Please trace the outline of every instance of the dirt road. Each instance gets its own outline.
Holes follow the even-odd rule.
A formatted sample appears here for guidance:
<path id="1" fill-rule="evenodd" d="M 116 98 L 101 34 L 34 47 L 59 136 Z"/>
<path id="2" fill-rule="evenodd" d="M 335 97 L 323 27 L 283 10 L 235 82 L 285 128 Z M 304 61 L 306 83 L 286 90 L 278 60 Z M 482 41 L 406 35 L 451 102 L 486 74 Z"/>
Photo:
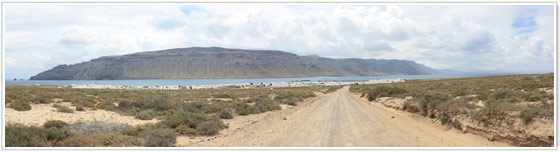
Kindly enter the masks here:
<path id="1" fill-rule="evenodd" d="M 348 87 L 344 87 L 338 91 L 312 99 L 300 105 L 288 109 L 250 117 L 239 117 L 231 121 L 230 128 L 217 137 L 200 137 L 194 138 L 182 137 L 178 139 L 178 146 L 199 146 L 212 147 L 216 146 L 235 147 L 243 147 L 247 146 L 258 147 L 348 147 L 414 147 L 418 146 L 429 147 L 485 147 L 489 146 L 493 147 L 510 146 L 503 143 L 491 142 L 484 138 L 470 134 L 466 134 L 454 129 L 447 130 L 437 123 L 432 123 L 429 119 L 390 109 L 378 104 L 368 102 L 348 92 Z"/>

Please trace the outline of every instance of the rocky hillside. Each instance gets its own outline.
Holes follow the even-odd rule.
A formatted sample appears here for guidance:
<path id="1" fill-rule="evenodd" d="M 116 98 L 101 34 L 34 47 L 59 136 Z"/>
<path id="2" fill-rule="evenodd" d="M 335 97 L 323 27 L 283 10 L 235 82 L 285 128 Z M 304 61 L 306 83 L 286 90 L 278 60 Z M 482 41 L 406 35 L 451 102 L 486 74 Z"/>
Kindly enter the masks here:
<path id="1" fill-rule="evenodd" d="M 168 79 L 191 78 L 254 78 L 277 77 L 303 77 L 326 76 L 360 76 L 383 75 L 407 75 L 430 74 L 438 71 L 409 60 L 359 59 L 334 59 L 315 56 L 299 56 L 288 52 L 265 50 L 253 50 L 231 49 L 215 47 L 192 47 L 153 51 L 149 51 L 117 56 L 107 56 L 72 65 L 60 65 L 31 77 L 32 80 L 93 80 L 116 79 Z"/>

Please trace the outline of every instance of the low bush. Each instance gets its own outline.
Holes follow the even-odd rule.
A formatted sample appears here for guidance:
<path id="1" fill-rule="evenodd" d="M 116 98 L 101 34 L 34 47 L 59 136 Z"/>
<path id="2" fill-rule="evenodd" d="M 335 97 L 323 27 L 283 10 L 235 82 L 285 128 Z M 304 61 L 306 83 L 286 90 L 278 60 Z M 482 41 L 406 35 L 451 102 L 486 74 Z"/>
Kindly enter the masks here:
<path id="1" fill-rule="evenodd" d="M 121 132 L 125 135 L 133 136 L 137 136 L 141 133 L 145 131 L 150 130 L 153 128 L 154 128 L 154 124 L 150 123 L 145 123 L 147 124 L 142 124 L 131 127 L 129 127 Z"/>
<path id="2" fill-rule="evenodd" d="M 367 93 L 366 98 L 369 100 L 367 101 L 372 101 L 379 97 L 386 97 L 401 94 L 408 92 L 405 89 L 397 87 L 381 86 L 377 86 L 377 87 L 364 91 Z"/>
<path id="3" fill-rule="evenodd" d="M 103 101 L 98 103 L 97 103 L 95 107 L 97 109 L 104 109 L 109 111 L 113 111 L 117 108 L 116 107 L 112 102 L 107 101 Z"/>
<path id="4" fill-rule="evenodd" d="M 215 135 L 219 133 L 218 123 L 216 125 L 214 121 L 206 121 L 204 122 L 203 122 L 198 125 L 196 131 L 197 129 L 198 134 L 203 135 Z"/>
<path id="5" fill-rule="evenodd" d="M 532 106 L 526 106 L 521 109 L 520 115 L 524 122 L 526 124 L 530 123 L 533 119 L 535 117 L 539 114 L 540 110 L 536 107 Z"/>
<path id="6" fill-rule="evenodd" d="M 50 96 L 49 96 L 45 94 L 40 94 L 36 96 L 34 100 L 34 103 L 41 104 L 46 104 L 51 102 L 50 100 Z"/>
<path id="7" fill-rule="evenodd" d="M 551 95 L 550 95 L 547 93 L 543 91 L 531 91 L 533 92 L 529 92 L 525 93 L 524 97 L 525 99 L 526 100 L 530 102 L 540 101 L 544 101 L 549 100 Z"/>
<path id="8" fill-rule="evenodd" d="M 10 108 L 11 108 L 18 111 L 28 111 L 32 109 L 30 108 L 32 108 L 30 104 L 26 102 L 21 102 L 21 101 L 19 102 L 15 102 L 9 103 L 11 104 L 7 107 Z"/>
<path id="9" fill-rule="evenodd" d="M 191 128 L 185 125 L 179 125 L 179 126 L 175 128 L 175 132 L 181 135 L 195 136 L 197 132 L 197 130 L 193 128 Z"/>
<path id="10" fill-rule="evenodd" d="M 289 101 L 285 104 L 292 106 L 297 106 L 297 103 L 295 101 L 291 100 L 292 101 Z"/>
<path id="11" fill-rule="evenodd" d="M 423 114 L 424 115 L 426 115 L 429 110 L 434 109 L 439 105 L 444 103 L 450 100 L 451 98 L 451 96 L 447 94 L 439 93 L 422 93 L 420 94 L 416 94 L 415 97 L 420 99 L 419 107 Z"/>
<path id="12" fill-rule="evenodd" d="M 143 140 L 142 145 L 150 147 L 170 147 L 175 145 L 176 141 L 176 136 L 171 129 L 165 129 L 157 128 L 141 133 L 140 136 Z"/>
<path id="13" fill-rule="evenodd" d="M 233 116 L 229 111 L 225 110 L 223 112 L 222 110 L 219 114 L 219 117 L 223 119 L 233 119 Z"/>
<path id="14" fill-rule="evenodd" d="M 63 140 L 56 143 L 56 146 L 61 147 L 99 147 L 104 146 L 98 142 L 95 138 L 87 136 L 80 134 L 76 134 L 78 135 L 71 136 Z"/>
<path id="15" fill-rule="evenodd" d="M 68 130 L 74 134 L 83 134 L 89 136 L 100 133 L 119 133 L 128 128 L 130 127 L 126 124 L 118 123 L 107 122 L 95 121 L 91 121 L 93 122 L 78 123 L 68 126 L 67 127 Z"/>
<path id="16" fill-rule="evenodd" d="M 72 104 L 72 105 L 76 106 L 80 106 L 90 108 L 95 108 L 95 107 L 97 103 L 98 102 L 93 99 L 89 98 L 81 98 L 78 97 L 74 98 L 70 99 L 70 100 Z"/>
<path id="17" fill-rule="evenodd" d="M 263 101 L 256 102 L 255 106 L 254 106 L 258 113 L 261 113 L 269 111 L 277 110 L 281 110 L 281 108 L 278 104 L 278 102 L 271 100 L 267 99 L 265 100 L 261 100 Z"/>
<path id="18" fill-rule="evenodd" d="M 196 128 L 198 124 L 205 121 L 206 119 L 206 115 L 204 114 L 199 113 L 183 112 L 178 112 L 170 116 L 166 117 L 166 119 L 162 120 L 160 123 L 166 126 L 171 128 L 175 128 L 179 126 L 180 125 L 185 125 L 192 128 Z"/>
<path id="19" fill-rule="evenodd" d="M 6 125 L 5 139 L 5 143 L 7 147 L 38 147 L 53 146 L 53 142 L 54 143 L 65 139 L 72 134 L 64 129 L 60 129 L 55 127 L 47 128 L 42 128 L 34 126 L 27 126 L 20 124 L 14 124 L 10 123 Z"/>
<path id="20" fill-rule="evenodd" d="M 58 112 L 67 113 L 74 113 L 74 111 L 68 107 L 66 106 L 58 106 L 57 109 Z"/>
<path id="21" fill-rule="evenodd" d="M 496 120 L 500 120 L 504 119 L 507 115 L 507 111 L 513 111 L 518 110 L 518 106 L 505 100 L 498 100 L 490 99 L 486 101 L 485 100 L 485 104 L 484 108 L 478 110 L 471 113 L 471 118 L 486 125 L 490 124 Z"/>
<path id="22" fill-rule="evenodd" d="M 137 138 L 135 137 L 121 134 L 111 133 L 99 133 L 101 134 L 97 134 L 93 137 L 97 140 L 97 142 L 105 146 L 116 147 L 124 147 L 137 146 L 140 144 Z"/>
<path id="23" fill-rule="evenodd" d="M 48 141 L 47 136 L 48 136 L 45 130 L 41 128 L 33 126 L 25 126 L 21 124 L 16 124 L 8 123 L 5 127 L 5 143 L 7 147 L 41 147 L 48 146 Z"/>
<path id="24" fill-rule="evenodd" d="M 53 128 L 51 127 L 59 128 L 63 128 L 69 125 L 68 124 L 68 123 L 65 122 L 60 120 L 50 120 L 46 122 L 45 122 L 43 126 L 45 128 Z"/>
<path id="25" fill-rule="evenodd" d="M 259 112 L 260 111 L 253 106 L 249 105 L 245 103 L 239 103 L 234 106 L 235 110 L 235 112 L 239 115 L 243 115 L 241 116 L 252 114 L 258 114 Z"/>
<path id="26" fill-rule="evenodd" d="M 72 135 L 72 133 L 67 130 L 63 128 L 54 128 L 50 127 L 52 128 L 43 129 L 46 131 L 47 135 L 47 140 L 49 140 L 49 146 L 51 146 L 53 142 L 61 141 Z"/>
<path id="27" fill-rule="evenodd" d="M 469 100 L 462 98 L 463 99 L 458 99 L 450 100 L 446 102 L 443 102 L 434 108 L 441 112 L 449 116 L 454 116 L 462 114 L 467 114 L 469 110 L 475 109 L 476 106 L 472 104 L 468 104 Z"/>
<path id="28" fill-rule="evenodd" d="M 152 110 L 146 110 L 142 111 L 136 114 L 135 117 L 135 118 L 143 120 L 151 120 L 155 117 L 156 113 Z"/>
<path id="29" fill-rule="evenodd" d="M 206 114 L 218 113 L 219 112 L 224 111 L 224 108 L 220 105 L 218 105 L 220 104 L 215 102 L 213 103 L 202 103 L 199 109 L 200 109 L 200 111 Z"/>

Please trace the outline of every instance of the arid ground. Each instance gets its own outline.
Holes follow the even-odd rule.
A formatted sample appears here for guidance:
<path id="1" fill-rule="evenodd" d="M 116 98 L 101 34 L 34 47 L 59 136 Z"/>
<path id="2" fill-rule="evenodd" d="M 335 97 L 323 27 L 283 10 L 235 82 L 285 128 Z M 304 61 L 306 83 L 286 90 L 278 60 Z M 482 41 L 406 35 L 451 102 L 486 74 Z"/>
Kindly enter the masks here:
<path id="1" fill-rule="evenodd" d="M 414 147 L 418 146 L 425 147 L 469 147 L 490 146 L 494 147 L 509 146 L 504 143 L 489 141 L 482 137 L 470 134 L 465 134 L 460 131 L 452 129 L 447 129 L 436 123 L 432 123 L 429 119 L 402 112 L 389 109 L 377 103 L 372 103 L 351 94 L 347 86 L 335 92 L 311 99 L 299 106 L 284 110 L 271 112 L 253 118 L 238 117 L 233 120 L 246 123 L 242 125 L 229 127 L 223 134 L 216 137 L 198 137 L 192 139 L 188 137 L 179 137 L 177 146 L 230 147 L 244 147 L 248 146 L 255 147 L 369 147 L 385 146 L 392 147 Z"/>
<path id="2" fill-rule="evenodd" d="M 50 86 L 6 86 L 6 146 L 11 147 L 129 147 L 138 146 L 161 147 L 366 147 L 550 147 L 554 140 L 554 95 L 553 74 L 539 74 L 432 80 L 412 80 L 400 83 L 344 86 L 340 87 L 251 88 L 239 89 L 175 90 L 146 90 L 140 89 L 122 90 L 62 88 Z"/>

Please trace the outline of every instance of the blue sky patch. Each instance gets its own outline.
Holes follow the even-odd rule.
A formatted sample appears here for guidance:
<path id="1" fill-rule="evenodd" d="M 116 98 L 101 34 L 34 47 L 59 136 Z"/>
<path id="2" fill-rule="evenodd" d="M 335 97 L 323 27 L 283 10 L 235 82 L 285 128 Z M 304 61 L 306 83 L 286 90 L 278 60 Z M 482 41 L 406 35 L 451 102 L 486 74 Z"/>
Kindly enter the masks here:
<path id="1" fill-rule="evenodd" d="M 187 16 L 194 11 L 201 11 L 203 10 L 199 7 L 195 6 L 184 6 L 186 7 L 182 7 L 180 8 L 181 12 Z"/>
<path id="2" fill-rule="evenodd" d="M 524 17 L 520 18 L 517 18 L 512 25 L 515 28 L 529 27 L 533 27 L 537 25 L 536 20 L 535 22 L 534 17 Z"/>

